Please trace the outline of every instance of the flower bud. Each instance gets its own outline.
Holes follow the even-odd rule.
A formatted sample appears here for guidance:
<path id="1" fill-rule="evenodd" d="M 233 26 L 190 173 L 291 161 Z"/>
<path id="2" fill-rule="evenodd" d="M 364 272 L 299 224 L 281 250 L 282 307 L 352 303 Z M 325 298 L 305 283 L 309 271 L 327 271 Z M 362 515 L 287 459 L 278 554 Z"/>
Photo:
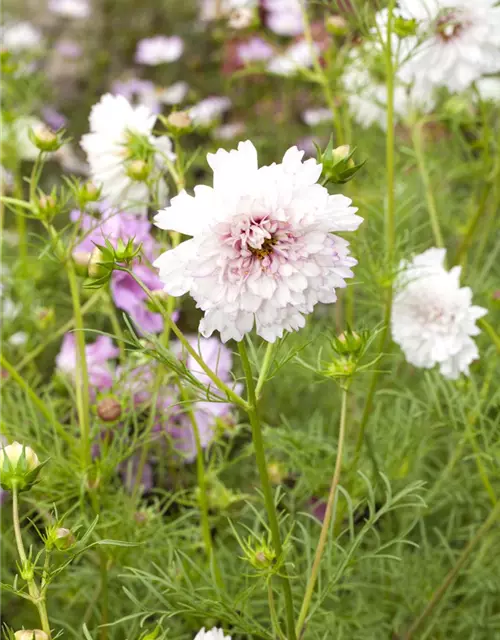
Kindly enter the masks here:
<path id="1" fill-rule="evenodd" d="M 24 630 L 19 630 L 14 633 L 15 640 L 49 640 L 49 636 L 44 631 L 37 629 L 30 630 L 28 629 L 22 629 Z"/>
<path id="2" fill-rule="evenodd" d="M 30 138 L 33 143 L 40 151 L 47 152 L 52 152 L 58 150 L 62 145 L 62 141 L 58 135 L 50 129 L 44 125 L 41 125 L 30 130 Z"/>
<path id="3" fill-rule="evenodd" d="M 75 537 L 72 532 L 68 528 L 60 527 L 55 530 L 53 536 L 53 542 L 57 549 L 61 551 L 67 550 L 74 545 L 76 541 Z"/>
<path id="4" fill-rule="evenodd" d="M 43 331 L 50 327 L 54 323 L 55 317 L 55 312 L 53 307 L 42 307 L 37 310 L 35 318 L 36 322 L 38 328 Z"/>
<path id="5" fill-rule="evenodd" d="M 167 117 L 166 121 L 167 125 L 172 131 L 177 132 L 184 132 L 192 126 L 192 120 L 188 112 L 184 111 L 174 111 Z"/>
<path id="6" fill-rule="evenodd" d="M 40 193 L 36 199 L 36 202 L 35 202 L 37 210 L 39 216 L 45 220 L 50 221 L 60 210 L 60 206 L 55 189 L 54 188 L 50 194 Z"/>
<path id="7" fill-rule="evenodd" d="M 94 202 L 99 200 L 101 193 L 101 188 L 98 187 L 91 182 L 86 182 L 82 187 L 82 192 L 87 202 Z"/>
<path id="8" fill-rule="evenodd" d="M 91 252 L 77 251 L 72 253 L 72 258 L 77 274 L 82 277 L 87 277 L 89 264 L 91 257 Z"/>
<path id="9" fill-rule="evenodd" d="M 262 543 L 254 549 L 253 556 L 248 556 L 248 558 L 253 567 L 259 570 L 267 569 L 273 566 L 275 562 L 276 558 L 276 553 L 272 547 L 264 543 Z"/>
<path id="10" fill-rule="evenodd" d="M 333 35 L 338 36 L 343 36 L 347 34 L 348 30 L 348 24 L 346 20 L 342 16 L 338 15 L 332 15 L 327 18 L 326 23 L 326 27 L 327 31 Z"/>
<path id="11" fill-rule="evenodd" d="M 20 490 L 28 489 L 35 481 L 41 466 L 38 458 L 36 454 L 30 447 L 26 447 L 17 442 L 13 443 L 4 447 L 0 451 L 0 472 L 1 486 L 5 489 L 11 489 L 15 486 Z"/>
<path id="12" fill-rule="evenodd" d="M 90 256 L 88 263 L 88 277 L 96 279 L 103 277 L 109 272 L 102 263 L 104 258 L 102 251 L 97 247 L 95 247 Z"/>
<path id="13" fill-rule="evenodd" d="M 333 146 L 333 135 L 323 153 L 318 147 L 318 160 L 323 166 L 322 174 L 323 178 L 323 185 L 329 182 L 337 184 L 344 184 L 350 180 L 364 164 L 364 162 L 356 165 L 352 159 L 355 149 L 351 150 L 349 145 L 342 145 L 334 149 Z"/>
<path id="14" fill-rule="evenodd" d="M 109 396 L 100 401 L 97 406 L 97 413 L 100 419 L 106 422 L 114 422 L 119 419 L 122 413 L 122 408 L 120 403 L 115 397 Z"/>
<path id="15" fill-rule="evenodd" d="M 394 21 L 393 28 L 395 34 L 401 38 L 408 36 L 412 36 L 416 34 L 417 28 L 417 21 L 414 19 L 405 19 L 399 16 L 397 16 Z"/>
<path id="16" fill-rule="evenodd" d="M 150 171 L 150 167 L 146 161 L 138 159 L 132 161 L 128 163 L 127 168 L 127 175 L 134 180 L 140 182 L 145 181 L 149 177 Z"/>
<path id="17" fill-rule="evenodd" d="M 334 337 L 332 341 L 332 348 L 340 355 L 348 355 L 359 356 L 366 345 L 367 340 L 367 336 L 366 332 L 357 333 L 348 328 L 345 332 L 341 333 L 338 337 Z"/>
<path id="18" fill-rule="evenodd" d="M 284 467 L 280 462 L 270 462 L 267 468 L 270 481 L 274 485 L 281 485 L 286 475 Z"/>

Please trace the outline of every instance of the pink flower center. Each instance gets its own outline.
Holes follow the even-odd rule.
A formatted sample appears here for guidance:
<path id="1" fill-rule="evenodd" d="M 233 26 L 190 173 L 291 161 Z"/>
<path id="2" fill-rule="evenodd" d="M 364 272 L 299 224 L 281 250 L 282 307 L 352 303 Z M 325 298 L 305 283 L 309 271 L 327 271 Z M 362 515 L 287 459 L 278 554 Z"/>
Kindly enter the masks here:
<path id="1" fill-rule="evenodd" d="M 436 21 L 436 29 L 437 35 L 442 41 L 447 42 L 458 36 L 462 31 L 466 24 L 461 15 L 455 11 L 442 14 Z"/>

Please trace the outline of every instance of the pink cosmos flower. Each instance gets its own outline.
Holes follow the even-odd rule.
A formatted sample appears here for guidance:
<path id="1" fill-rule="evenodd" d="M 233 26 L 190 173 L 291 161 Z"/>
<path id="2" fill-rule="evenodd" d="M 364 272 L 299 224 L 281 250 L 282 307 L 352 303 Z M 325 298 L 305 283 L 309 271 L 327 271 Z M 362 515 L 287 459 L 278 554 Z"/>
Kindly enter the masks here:
<path id="1" fill-rule="evenodd" d="M 88 373 L 89 383 L 96 391 L 103 391 L 112 387 L 113 383 L 113 376 L 109 365 L 109 361 L 119 356 L 119 349 L 113 345 L 111 339 L 107 336 L 98 336 L 94 343 L 86 344 L 85 351 Z M 56 358 L 56 366 L 58 370 L 69 377 L 74 381 L 76 374 L 77 358 L 76 337 L 74 333 L 66 333 L 63 339 L 60 351 Z"/>

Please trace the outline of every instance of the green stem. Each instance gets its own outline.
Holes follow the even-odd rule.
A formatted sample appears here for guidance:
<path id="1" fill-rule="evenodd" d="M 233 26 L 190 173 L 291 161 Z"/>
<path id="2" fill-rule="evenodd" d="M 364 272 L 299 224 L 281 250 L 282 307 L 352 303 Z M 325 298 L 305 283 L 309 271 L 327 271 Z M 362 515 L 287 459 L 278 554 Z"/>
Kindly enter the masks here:
<path id="1" fill-rule="evenodd" d="M 23 568 L 25 570 L 30 562 L 27 557 L 23 543 L 19 516 L 18 493 L 18 487 L 14 484 L 12 489 L 13 503 L 13 511 L 12 509 L 15 539 L 18 552 Z M 34 577 L 27 580 L 30 596 L 38 611 L 41 623 L 42 630 L 51 638 L 51 632 L 46 607 L 44 594 L 39 591 Z"/>
<path id="2" fill-rule="evenodd" d="M 28 251 L 27 250 L 28 243 L 27 242 L 27 231 L 26 218 L 22 210 L 18 207 L 16 207 L 16 223 L 18 236 L 19 258 L 20 260 L 22 273 L 25 275 Z M 24 201 L 22 181 L 19 172 L 19 168 L 17 168 L 15 176 L 14 187 L 14 195 L 19 200 Z"/>
<path id="3" fill-rule="evenodd" d="M 101 551 L 100 556 L 100 565 L 101 587 L 100 592 L 101 614 L 101 625 L 107 625 L 109 618 L 108 573 L 108 562 L 107 555 Z M 107 626 L 101 626 L 100 633 L 101 640 L 107 640 Z"/>
<path id="4" fill-rule="evenodd" d="M 76 273 L 72 261 L 68 260 L 66 265 L 72 300 L 75 330 L 75 335 L 77 351 L 76 382 L 76 393 L 77 409 L 79 420 L 81 439 L 81 459 L 82 465 L 85 469 L 91 462 L 90 442 L 90 413 L 89 392 L 88 373 L 85 349 L 85 338 L 78 283 Z"/>
<path id="5" fill-rule="evenodd" d="M 392 28 L 395 0 L 390 0 L 388 9 L 387 40 L 385 52 L 387 83 L 387 127 L 386 150 L 386 181 L 387 205 L 385 223 L 386 255 L 388 268 L 392 276 L 394 258 L 395 236 L 395 200 L 394 196 L 395 178 L 394 129 L 394 66 L 392 56 Z M 380 368 L 378 365 L 372 376 L 364 407 L 359 429 L 352 469 L 356 468 L 358 463 L 363 443 L 366 426 L 370 416 L 375 393 L 380 375 Z M 391 282 L 388 289 L 384 313 L 383 326 L 380 337 L 379 348 L 379 353 L 383 354 L 385 350 L 389 329 L 392 308 L 393 290 Z"/>
<path id="6" fill-rule="evenodd" d="M 258 469 L 274 548 L 278 558 L 282 558 L 283 550 L 276 507 L 268 474 L 261 424 L 258 414 L 258 408 L 252 371 L 245 344 L 242 340 L 238 345 L 240 355 L 246 381 L 248 402 L 247 411 L 251 426 L 256 459 Z M 292 593 L 288 574 L 285 564 L 282 570 L 283 575 L 282 580 L 285 601 L 288 635 L 288 640 L 296 640 L 294 621 L 294 614 Z"/>
<path id="7" fill-rule="evenodd" d="M 280 628 L 275 606 L 274 597 L 271 577 L 268 582 L 268 602 L 273 632 L 273 634 L 281 640 L 287 640 Z"/>
<path id="8" fill-rule="evenodd" d="M 195 441 L 196 453 L 197 477 L 201 527 L 205 550 L 210 563 L 213 567 L 216 581 L 219 588 L 222 588 L 222 579 L 218 565 L 215 557 L 210 529 L 208 500 L 203 448 L 202 448 L 199 429 L 190 399 L 179 378 L 177 381 L 180 395 L 188 414 L 193 431 Z"/>
<path id="9" fill-rule="evenodd" d="M 425 163 L 425 156 L 422 144 L 422 129 L 424 122 L 420 122 L 413 126 L 412 137 L 417 163 L 422 181 L 425 191 L 426 201 L 435 243 L 437 247 L 444 247 L 444 243 L 439 223 L 439 218 L 434 197 L 429 175 Z"/>
<path id="10" fill-rule="evenodd" d="M 26 381 L 2 354 L 0 354 L 0 365 L 8 372 L 10 376 L 26 394 L 41 413 L 54 427 L 58 433 L 68 444 L 72 445 L 73 443 L 72 439 L 67 432 L 67 428 L 56 420 L 44 403 Z"/>
<path id="11" fill-rule="evenodd" d="M 477 209 L 474 215 L 471 219 L 464 237 L 457 251 L 455 262 L 455 264 L 463 265 L 465 261 L 466 255 L 469 248 L 478 225 L 485 212 L 489 194 L 491 190 L 492 186 L 491 182 L 488 182 L 483 189 Z"/>
<path id="12" fill-rule="evenodd" d="M 313 564 L 307 585 L 296 629 L 296 634 L 299 639 L 306 621 L 320 567 L 321 561 L 328 536 L 339 482 L 342 465 L 342 460 L 346 431 L 347 404 L 348 392 L 348 388 L 343 388 L 337 453 L 335 467 L 329 494 L 327 505 Z"/>
<path id="13" fill-rule="evenodd" d="M 272 358 L 275 346 L 275 343 L 268 343 L 266 349 L 263 361 L 260 370 L 255 390 L 255 394 L 258 400 L 260 396 L 263 387 L 266 381 L 266 377 L 269 371 L 272 362 Z"/>
<path id="14" fill-rule="evenodd" d="M 488 334 L 496 348 L 500 354 L 500 337 L 490 323 L 483 318 L 480 318 L 476 323 Z"/>
<path id="15" fill-rule="evenodd" d="M 246 411 L 248 408 L 248 404 L 216 375 L 206 364 L 201 357 L 185 337 L 177 325 L 168 314 L 168 313 L 154 297 L 151 292 L 137 276 L 130 270 L 124 267 L 116 267 L 116 269 L 128 273 L 137 283 L 147 295 L 170 325 L 172 331 L 177 338 L 186 350 L 193 358 L 215 385 L 218 388 L 225 393 L 228 399 Z"/>
<path id="16" fill-rule="evenodd" d="M 48 344 L 56 340 L 69 331 L 74 327 L 74 318 L 72 318 L 49 336 L 46 341 L 39 345 L 26 355 L 21 361 L 18 366 L 18 370 L 22 369 L 41 353 L 44 351 Z M 82 305 L 81 310 L 82 316 L 86 314 L 102 296 L 102 291 L 98 291 Z"/>
<path id="17" fill-rule="evenodd" d="M 150 446 L 150 436 L 155 424 L 157 412 L 157 401 L 163 378 L 162 373 L 159 369 L 155 377 L 154 386 L 151 401 L 151 405 L 149 419 L 144 436 L 145 440 L 142 448 L 140 457 L 132 490 L 132 502 L 134 505 L 137 499 L 143 473 L 149 452 Z"/>
<path id="18" fill-rule="evenodd" d="M 461 553 L 457 562 L 444 579 L 442 583 L 434 593 L 424 610 L 411 626 L 404 636 L 404 640 L 411 640 L 416 632 L 420 629 L 425 620 L 431 615 L 457 577 L 460 571 L 467 561 L 472 551 L 476 545 L 487 532 L 500 514 L 500 502 L 497 502 L 486 520 L 477 532 L 474 537 L 470 539 L 466 546 Z"/>
<path id="19" fill-rule="evenodd" d="M 466 417 L 466 433 L 474 452 L 477 469 L 485 490 L 491 501 L 493 506 L 495 506 L 497 502 L 497 498 L 494 490 L 492 486 L 482 460 L 481 457 L 481 450 L 477 442 L 473 426 L 473 424 L 471 425 L 468 417 Z"/>
<path id="20" fill-rule="evenodd" d="M 109 318 L 112 328 L 118 343 L 119 353 L 119 358 L 122 365 L 125 361 L 126 357 L 124 343 L 124 336 L 119 321 L 113 301 L 111 294 L 108 290 L 107 297 L 107 314 Z M 82 308 L 82 316 L 83 314 L 83 306 Z"/>

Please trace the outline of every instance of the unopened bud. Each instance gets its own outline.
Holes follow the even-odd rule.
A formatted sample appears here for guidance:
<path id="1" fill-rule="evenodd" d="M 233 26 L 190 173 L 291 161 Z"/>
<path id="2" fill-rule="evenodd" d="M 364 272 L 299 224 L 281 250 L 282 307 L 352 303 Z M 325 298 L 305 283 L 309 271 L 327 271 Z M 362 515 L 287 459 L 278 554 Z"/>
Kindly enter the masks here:
<path id="1" fill-rule="evenodd" d="M 147 162 L 139 159 L 130 162 L 127 166 L 127 175 L 134 180 L 140 182 L 145 181 L 148 177 L 150 173 L 150 168 Z"/>
<path id="2" fill-rule="evenodd" d="M 57 212 L 58 208 L 58 204 L 56 196 L 53 192 L 52 194 L 41 194 L 37 201 L 37 206 L 39 214 L 45 218 L 50 218 L 54 216 Z"/>
<path id="3" fill-rule="evenodd" d="M 271 462 L 268 466 L 268 472 L 269 478 L 272 484 L 277 485 L 282 483 L 285 475 L 283 465 L 278 462 Z"/>
<path id="4" fill-rule="evenodd" d="M 102 264 L 104 257 L 102 251 L 97 247 L 95 247 L 90 256 L 88 263 L 88 277 L 97 279 L 104 276 L 108 272 Z"/>
<path id="5" fill-rule="evenodd" d="M 21 490 L 29 489 L 36 481 L 39 472 L 42 467 L 36 454 L 30 447 L 26 447 L 17 442 L 13 443 L 4 447 L 0 451 L 0 483 L 3 488 L 11 490 L 14 486 Z"/>
<path id="6" fill-rule="evenodd" d="M 76 541 L 75 537 L 69 529 L 62 527 L 55 529 L 54 536 L 54 543 L 57 548 L 62 551 L 68 549 L 74 545 Z"/>
<path id="7" fill-rule="evenodd" d="M 26 468 L 29 472 L 33 470 L 40 464 L 36 453 L 29 447 L 25 447 L 16 441 L 11 444 L 6 446 L 0 450 L 0 467 L 2 467 L 7 459 L 12 467 L 16 467 L 23 456 L 23 452 L 26 463 Z"/>
<path id="8" fill-rule="evenodd" d="M 96 185 L 91 182 L 86 182 L 83 186 L 85 192 L 86 198 L 88 202 L 96 201 L 100 198 L 101 190 L 100 188 L 96 187 Z"/>
<path id="9" fill-rule="evenodd" d="M 184 111 L 173 111 L 167 118 L 167 123 L 171 128 L 179 130 L 185 129 L 189 128 L 192 124 L 192 120 L 188 112 Z"/>
<path id="10" fill-rule="evenodd" d="M 328 17 L 326 21 L 326 27 L 327 31 L 333 35 L 338 36 L 342 36 L 347 34 L 348 30 L 348 24 L 346 20 L 342 16 L 338 15 L 334 15 Z"/>
<path id="11" fill-rule="evenodd" d="M 338 161 L 344 160 L 348 155 L 349 157 L 350 150 L 350 146 L 348 145 L 341 145 L 333 150 L 332 154 L 334 159 Z"/>
<path id="12" fill-rule="evenodd" d="M 48 152 L 55 151 L 61 147 L 61 142 L 57 134 L 44 125 L 32 128 L 32 134 L 31 138 L 36 147 L 41 151 Z"/>
<path id="13" fill-rule="evenodd" d="M 120 403 L 115 397 L 110 396 L 105 398 L 104 398 L 98 403 L 97 408 L 97 413 L 100 419 L 106 422 L 113 422 L 119 419 L 122 413 L 122 408 Z"/>
<path id="14" fill-rule="evenodd" d="M 32 630 L 28 629 L 22 629 L 24 630 L 19 630 L 14 633 L 15 640 L 49 640 L 49 636 L 43 630 L 35 629 Z"/>
<path id="15" fill-rule="evenodd" d="M 88 274 L 88 268 L 91 257 L 91 252 L 77 251 L 72 253 L 72 258 L 77 274 L 82 277 L 86 277 Z"/>

